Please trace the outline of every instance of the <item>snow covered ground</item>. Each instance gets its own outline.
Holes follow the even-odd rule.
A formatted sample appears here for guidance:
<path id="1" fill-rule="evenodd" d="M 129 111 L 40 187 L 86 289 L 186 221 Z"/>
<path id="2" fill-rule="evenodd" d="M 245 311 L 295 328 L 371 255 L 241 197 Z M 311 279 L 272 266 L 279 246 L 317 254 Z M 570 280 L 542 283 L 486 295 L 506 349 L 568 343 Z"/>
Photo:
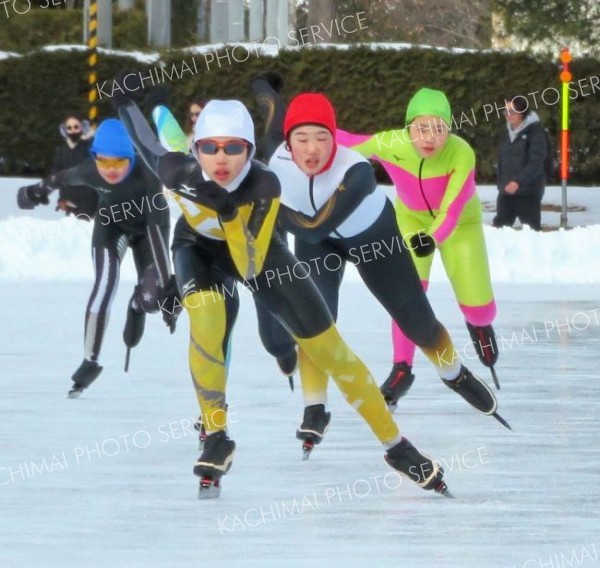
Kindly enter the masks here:
<path id="1" fill-rule="evenodd" d="M 585 228 L 536 234 L 527 231 L 485 229 L 499 310 L 496 326 L 500 345 L 500 411 L 515 429 L 510 433 L 491 418 L 481 416 L 441 384 L 422 356 L 415 363 L 417 381 L 396 414 L 403 433 L 445 467 L 447 483 L 457 498 L 453 501 L 423 491 L 400 479 L 386 464 L 376 440 L 332 384 L 330 391 L 332 426 L 324 442 L 305 463 L 294 433 L 303 412 L 299 387 L 293 394 L 258 341 L 252 298 L 245 292 L 234 338 L 229 388 L 230 432 L 238 445 L 234 466 L 224 480 L 222 497 L 212 501 L 197 501 L 192 466 L 199 453 L 191 424 L 198 412 L 187 363 L 187 319 L 182 316 L 175 336 L 169 336 L 159 318 L 150 316 L 143 342 L 133 351 L 130 373 L 123 374 L 124 348 L 120 337 L 134 272 L 128 259 L 115 302 L 102 356 L 105 372 L 80 400 L 67 400 L 68 379 L 81 360 L 83 315 L 90 288 L 89 225 L 59 217 L 47 206 L 25 216 L 14 207 L 14 191 L 20 180 L 0 180 L 0 293 L 3 299 L 0 332 L 0 375 L 2 379 L 0 447 L 0 567 L 180 567 L 216 563 L 224 567 L 334 567 L 553 568 L 600 566 L 600 515 L 598 426 L 600 325 L 599 267 L 600 189 L 573 190 L 570 203 L 588 208 L 576 222 Z M 343 286 L 339 323 L 343 334 L 381 382 L 390 369 L 389 317 L 351 273 Z M 462 317 L 439 269 L 429 296 L 439 318 L 447 325 L 466 364 L 489 380 L 489 372 L 472 358 Z M 483 202 L 493 201 L 493 189 L 482 188 Z"/>

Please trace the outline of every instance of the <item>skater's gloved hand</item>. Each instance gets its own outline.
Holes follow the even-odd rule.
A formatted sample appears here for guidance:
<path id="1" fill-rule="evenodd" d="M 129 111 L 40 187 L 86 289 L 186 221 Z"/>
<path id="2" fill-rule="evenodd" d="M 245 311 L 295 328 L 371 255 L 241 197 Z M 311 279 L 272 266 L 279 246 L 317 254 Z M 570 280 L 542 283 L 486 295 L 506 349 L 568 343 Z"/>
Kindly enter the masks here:
<path id="1" fill-rule="evenodd" d="M 229 220 L 234 216 L 237 209 L 229 192 L 214 182 L 209 184 L 203 183 L 201 188 L 197 192 L 198 201 L 202 204 L 218 213 L 222 220 Z"/>
<path id="2" fill-rule="evenodd" d="M 283 88 L 283 80 L 282 76 L 278 73 L 273 71 L 267 71 L 254 77 L 251 81 L 250 85 L 253 90 L 258 86 L 258 82 L 263 81 L 267 82 L 275 92 L 280 93 Z"/>
<path id="3" fill-rule="evenodd" d="M 172 275 L 162 292 L 159 304 L 161 307 L 161 313 L 163 320 L 169 329 L 172 335 L 175 331 L 177 319 L 183 309 L 176 281 L 174 275 Z"/>
<path id="4" fill-rule="evenodd" d="M 38 205 L 47 205 L 49 202 L 49 197 L 50 189 L 44 186 L 42 182 L 39 183 L 22 187 L 18 190 L 17 197 L 17 202 L 20 209 L 32 209 Z"/>
<path id="5" fill-rule="evenodd" d="M 147 93 L 140 77 L 140 72 L 131 69 L 120 72 L 114 80 L 113 89 L 113 93 L 111 99 L 112 106 L 116 109 L 130 101 L 140 102 Z"/>
<path id="6" fill-rule="evenodd" d="M 425 257 L 433 253 L 435 249 L 435 240 L 429 235 L 423 231 L 419 231 L 411 237 L 410 241 L 411 249 L 417 257 Z"/>

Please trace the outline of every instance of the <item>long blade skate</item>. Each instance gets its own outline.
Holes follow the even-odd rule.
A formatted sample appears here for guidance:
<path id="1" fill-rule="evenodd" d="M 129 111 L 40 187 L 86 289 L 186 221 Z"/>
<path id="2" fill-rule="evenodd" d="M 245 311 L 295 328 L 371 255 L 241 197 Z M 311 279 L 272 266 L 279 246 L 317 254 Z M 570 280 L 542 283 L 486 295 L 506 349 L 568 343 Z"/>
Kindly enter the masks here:
<path id="1" fill-rule="evenodd" d="M 221 488 L 220 479 L 213 480 L 211 477 L 206 476 L 201 478 L 199 485 L 198 499 L 207 499 L 218 498 L 221 492 Z"/>
<path id="2" fill-rule="evenodd" d="M 442 480 L 437 487 L 434 488 L 434 491 L 445 497 L 453 499 L 456 497 L 449 491 L 447 484 Z"/>
<path id="3" fill-rule="evenodd" d="M 84 360 L 72 377 L 73 382 L 74 384 L 68 392 L 68 398 L 74 399 L 79 398 L 82 393 L 86 389 L 96 380 L 104 368 L 96 363 Z"/>
<path id="4" fill-rule="evenodd" d="M 493 366 L 491 366 L 490 369 L 494 383 L 495 386 L 497 390 L 500 390 L 500 386 L 499 381 L 497 375 Z"/>
<path id="5" fill-rule="evenodd" d="M 68 392 L 68 398 L 73 399 L 79 398 L 85 389 L 83 387 L 76 385 L 74 385 Z"/>
<path id="6" fill-rule="evenodd" d="M 288 378 L 289 382 L 289 385 L 292 392 L 294 392 L 294 383 L 293 376 L 289 376 Z"/>
<path id="7" fill-rule="evenodd" d="M 127 346 L 126 357 L 125 359 L 124 372 L 127 373 L 129 368 L 130 357 L 131 347 L 129 346 Z"/>
<path id="8" fill-rule="evenodd" d="M 302 460 L 304 461 L 308 460 L 315 445 L 314 441 L 312 439 L 310 440 L 305 440 L 303 443 L 302 447 L 303 455 Z"/>
<path id="9" fill-rule="evenodd" d="M 496 412 L 490 415 L 492 416 L 502 424 L 503 426 L 512 431 L 512 428 L 509 423 Z"/>

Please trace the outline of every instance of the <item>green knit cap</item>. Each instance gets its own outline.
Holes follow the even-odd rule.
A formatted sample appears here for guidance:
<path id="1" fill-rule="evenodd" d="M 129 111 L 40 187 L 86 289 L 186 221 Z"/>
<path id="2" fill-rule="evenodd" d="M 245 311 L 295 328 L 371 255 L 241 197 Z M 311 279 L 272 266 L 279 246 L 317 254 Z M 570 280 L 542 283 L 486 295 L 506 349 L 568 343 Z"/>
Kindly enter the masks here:
<path id="1" fill-rule="evenodd" d="M 410 100 L 407 108 L 406 117 L 406 125 L 408 125 L 416 118 L 420 116 L 433 116 L 442 118 L 448 125 L 451 125 L 452 116 L 450 104 L 446 96 L 442 91 L 426 88 L 421 88 Z"/>

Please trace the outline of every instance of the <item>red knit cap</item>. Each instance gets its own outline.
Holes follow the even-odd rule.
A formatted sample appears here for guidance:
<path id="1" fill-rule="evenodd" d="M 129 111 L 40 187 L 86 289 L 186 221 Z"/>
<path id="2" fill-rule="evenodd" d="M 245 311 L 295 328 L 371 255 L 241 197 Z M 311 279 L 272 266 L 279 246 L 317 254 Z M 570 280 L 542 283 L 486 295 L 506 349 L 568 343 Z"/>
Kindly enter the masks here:
<path id="1" fill-rule="evenodd" d="M 336 116 L 334 108 L 327 96 L 321 93 L 301 93 L 292 99 L 288 106 L 284 121 L 284 134 L 289 143 L 289 136 L 292 130 L 298 126 L 306 124 L 323 126 L 329 130 L 334 139 L 334 147 L 330 158 L 327 163 L 318 173 L 322 172 L 329 168 L 336 154 L 336 145 L 335 141 L 336 131 Z"/>
<path id="2" fill-rule="evenodd" d="M 304 124 L 317 124 L 326 127 L 335 137 L 336 125 L 336 120 L 335 111 L 330 101 L 324 94 L 318 93 L 301 93 L 292 99 L 288 106 L 284 122 L 284 133 L 286 140 L 294 127 Z"/>

